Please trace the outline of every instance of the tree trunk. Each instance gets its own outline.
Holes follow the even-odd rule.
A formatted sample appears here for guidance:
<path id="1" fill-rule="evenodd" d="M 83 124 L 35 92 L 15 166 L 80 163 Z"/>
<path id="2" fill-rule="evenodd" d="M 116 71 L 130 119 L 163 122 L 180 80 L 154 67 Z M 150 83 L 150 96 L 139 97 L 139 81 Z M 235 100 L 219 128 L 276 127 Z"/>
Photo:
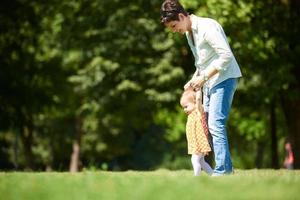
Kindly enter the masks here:
<path id="1" fill-rule="evenodd" d="M 257 144 L 257 149 L 255 163 L 257 169 L 258 167 L 258 169 L 263 167 L 262 163 L 263 164 L 264 149 L 265 150 L 264 142 L 260 141 L 258 141 Z"/>
<path id="2" fill-rule="evenodd" d="M 75 129 L 75 138 L 73 142 L 73 151 L 71 157 L 70 165 L 70 169 L 69 169 L 71 173 L 77 172 L 79 171 L 80 161 L 80 148 L 82 133 L 82 121 L 80 117 L 79 116 L 76 120 Z"/>
<path id="3" fill-rule="evenodd" d="M 17 130 L 15 134 L 15 138 L 13 147 L 14 151 L 14 157 L 13 161 L 15 170 L 18 170 L 19 168 L 19 159 L 18 161 L 19 153 L 19 144 L 18 146 L 19 138 L 19 131 Z"/>
<path id="4" fill-rule="evenodd" d="M 271 141 L 271 152 L 272 164 L 272 168 L 277 169 L 279 168 L 278 155 L 278 143 L 277 139 L 276 122 L 275 104 L 275 100 L 273 99 L 270 106 L 270 123 Z"/>
<path id="5" fill-rule="evenodd" d="M 33 137 L 33 129 L 31 125 L 27 126 L 23 126 L 21 129 L 21 140 L 23 145 L 25 158 L 26 158 L 26 169 L 30 170 L 34 170 L 34 165 L 32 149 Z"/>

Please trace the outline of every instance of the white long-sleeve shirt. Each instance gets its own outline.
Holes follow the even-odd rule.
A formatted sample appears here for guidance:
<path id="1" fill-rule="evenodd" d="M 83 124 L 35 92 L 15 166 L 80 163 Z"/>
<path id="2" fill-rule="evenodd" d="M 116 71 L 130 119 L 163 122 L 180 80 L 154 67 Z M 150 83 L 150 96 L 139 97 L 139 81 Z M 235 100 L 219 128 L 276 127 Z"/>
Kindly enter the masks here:
<path id="1" fill-rule="evenodd" d="M 237 78 L 242 76 L 241 71 L 228 43 L 226 36 L 220 24 L 213 19 L 200 17 L 191 14 L 191 27 L 192 33 L 194 40 L 192 39 L 190 34 L 186 31 L 186 36 L 190 47 L 192 51 L 195 58 L 196 73 L 197 73 L 212 67 L 218 70 L 219 72 L 209 79 L 205 85 L 211 88 L 221 82 L 229 78 Z"/>

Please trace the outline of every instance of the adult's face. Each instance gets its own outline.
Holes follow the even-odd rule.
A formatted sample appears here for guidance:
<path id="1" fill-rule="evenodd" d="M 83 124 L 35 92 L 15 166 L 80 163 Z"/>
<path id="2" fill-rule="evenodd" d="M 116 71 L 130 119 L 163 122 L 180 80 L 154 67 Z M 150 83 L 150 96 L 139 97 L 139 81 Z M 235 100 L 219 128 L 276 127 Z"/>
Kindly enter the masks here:
<path id="1" fill-rule="evenodd" d="M 183 34 L 187 31 L 189 30 L 189 24 L 188 22 L 189 18 L 180 13 L 179 15 L 178 13 L 178 16 L 179 20 L 169 21 L 171 22 L 166 22 L 165 25 L 166 27 L 170 28 L 171 31 L 175 33 L 176 32 L 182 34 Z"/>

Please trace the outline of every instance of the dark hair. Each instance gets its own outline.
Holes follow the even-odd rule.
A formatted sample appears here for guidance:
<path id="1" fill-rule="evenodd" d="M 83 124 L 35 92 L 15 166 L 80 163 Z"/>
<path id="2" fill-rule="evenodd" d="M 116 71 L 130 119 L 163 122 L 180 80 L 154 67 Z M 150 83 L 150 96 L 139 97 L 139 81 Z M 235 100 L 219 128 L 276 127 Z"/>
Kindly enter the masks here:
<path id="1" fill-rule="evenodd" d="M 179 2 L 178 0 L 165 0 L 162 5 L 161 8 L 161 21 L 162 23 L 166 23 L 172 21 L 179 20 L 178 15 L 180 13 L 185 14 L 183 15 L 188 16 L 188 14 L 183 7 Z"/>

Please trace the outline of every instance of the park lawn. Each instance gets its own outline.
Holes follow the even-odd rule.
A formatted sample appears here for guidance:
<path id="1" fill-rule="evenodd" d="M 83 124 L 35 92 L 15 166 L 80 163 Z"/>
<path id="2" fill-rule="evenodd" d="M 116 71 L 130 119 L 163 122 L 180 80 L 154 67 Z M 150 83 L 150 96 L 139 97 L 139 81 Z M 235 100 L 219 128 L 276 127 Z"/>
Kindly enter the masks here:
<path id="1" fill-rule="evenodd" d="M 193 177 L 192 171 L 186 170 L 172 171 L 160 169 L 160 170 L 143 172 L 135 171 L 120 172 L 88 171 L 73 174 L 58 172 L 35 172 L 31 173 L 25 172 L 20 172 L 0 173 L 0 199 L 7 200 L 51 200 L 87 200 L 98 199 L 103 200 L 107 199 L 112 200 L 117 199 L 160 200 L 176 200 L 195 199 L 199 200 L 203 199 L 207 200 L 216 199 L 256 199 L 300 199 L 300 170 L 291 171 L 283 170 L 236 170 L 234 175 L 230 175 L 221 177 L 210 177 L 204 174 L 199 177 Z"/>

